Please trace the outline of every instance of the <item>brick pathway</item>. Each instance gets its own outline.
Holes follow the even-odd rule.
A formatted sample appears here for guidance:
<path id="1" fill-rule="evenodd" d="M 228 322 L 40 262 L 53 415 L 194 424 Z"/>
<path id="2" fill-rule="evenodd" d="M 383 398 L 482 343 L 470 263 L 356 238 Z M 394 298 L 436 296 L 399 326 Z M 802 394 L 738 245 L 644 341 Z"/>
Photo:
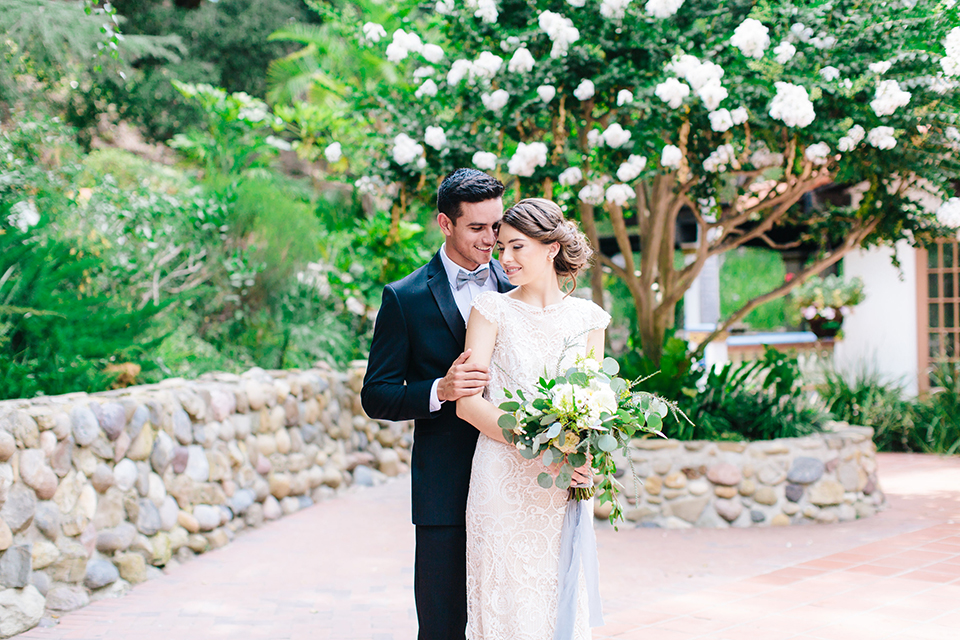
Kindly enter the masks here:
<path id="1" fill-rule="evenodd" d="M 784 528 L 673 531 L 598 527 L 602 589 L 607 625 L 594 631 L 594 640 L 782 640 L 955 640 L 960 638 L 960 459 L 881 454 L 880 479 L 892 506 L 875 517 L 851 523 Z M 226 547 L 168 571 L 166 576 L 138 586 L 124 598 L 101 601 L 63 617 L 57 627 L 34 630 L 17 637 L 56 640 L 134 638 L 138 640 L 201 639 L 313 639 L 399 640 L 416 638 L 412 589 L 413 527 L 409 523 L 409 491 L 405 479 L 381 487 L 350 493 L 241 536 Z"/>

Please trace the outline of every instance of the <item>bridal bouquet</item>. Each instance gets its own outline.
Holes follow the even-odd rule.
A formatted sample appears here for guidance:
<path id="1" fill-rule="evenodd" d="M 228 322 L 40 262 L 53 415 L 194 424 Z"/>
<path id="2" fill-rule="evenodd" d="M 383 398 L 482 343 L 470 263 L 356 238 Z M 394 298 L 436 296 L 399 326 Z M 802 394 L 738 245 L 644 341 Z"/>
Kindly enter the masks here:
<path id="1" fill-rule="evenodd" d="M 660 430 L 668 411 L 680 412 L 675 405 L 651 393 L 634 390 L 643 380 L 628 381 L 617 376 L 619 366 L 615 359 L 607 358 L 601 363 L 589 357 L 577 359 L 576 364 L 563 375 L 551 379 L 539 378 L 534 398 L 528 398 L 522 390 L 503 390 L 508 400 L 498 406 L 507 413 L 500 417 L 498 423 L 507 442 L 513 444 L 526 459 L 533 459 L 540 455 L 545 466 L 560 464 L 559 472 L 555 477 L 545 471 L 538 476 L 538 483 L 545 488 L 553 486 L 570 490 L 570 498 L 578 501 L 588 499 L 596 494 L 601 503 L 610 502 L 613 506 L 610 516 L 611 523 L 622 517 L 622 510 L 616 498 L 620 488 L 614 477 L 617 469 L 612 453 L 619 449 L 631 460 L 627 448 L 631 439 L 641 433 L 650 433 L 665 437 Z M 573 470 L 584 465 L 589 461 L 601 479 L 596 487 L 571 486 Z"/>

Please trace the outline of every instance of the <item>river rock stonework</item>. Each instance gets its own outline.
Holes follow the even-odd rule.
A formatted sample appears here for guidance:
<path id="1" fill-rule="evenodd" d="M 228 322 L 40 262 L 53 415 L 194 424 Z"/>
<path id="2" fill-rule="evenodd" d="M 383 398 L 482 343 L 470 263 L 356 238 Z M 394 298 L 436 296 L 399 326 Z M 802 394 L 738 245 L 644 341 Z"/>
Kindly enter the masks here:
<path id="1" fill-rule="evenodd" d="M 96 394 L 77 394 L 0 402 L 0 637 L 10 637 L 37 625 L 44 609 L 58 615 L 104 597 L 111 597 L 156 574 L 163 566 L 227 544 L 240 531 L 297 511 L 353 485 L 372 485 L 408 471 L 413 424 L 372 421 L 362 412 L 359 395 L 364 369 L 359 365 L 345 374 L 322 369 L 267 372 L 256 368 L 242 375 L 211 374 L 194 381 L 175 379 L 152 385 Z"/>
<path id="2" fill-rule="evenodd" d="M 666 439 L 633 440 L 630 451 L 630 462 L 618 453 L 617 466 L 627 472 L 620 478 L 625 517 L 641 525 L 669 528 L 770 526 L 847 521 L 872 515 L 886 503 L 879 486 L 872 429 L 831 422 L 828 431 L 805 437 L 753 442 L 684 442 Z M 630 471 L 631 461 L 638 480 L 636 484 Z M 603 507 L 597 504 L 597 516 L 603 515 Z"/>

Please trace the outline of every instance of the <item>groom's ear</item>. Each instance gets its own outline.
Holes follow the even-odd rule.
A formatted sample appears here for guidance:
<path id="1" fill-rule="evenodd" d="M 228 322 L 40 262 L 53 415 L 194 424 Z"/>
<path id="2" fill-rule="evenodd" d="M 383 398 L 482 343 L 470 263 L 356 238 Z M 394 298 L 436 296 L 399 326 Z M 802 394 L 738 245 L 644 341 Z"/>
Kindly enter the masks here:
<path id="1" fill-rule="evenodd" d="M 455 222 L 444 213 L 440 212 L 437 217 L 437 221 L 443 234 L 447 237 L 451 236 L 453 233 L 452 227 L 455 226 Z"/>

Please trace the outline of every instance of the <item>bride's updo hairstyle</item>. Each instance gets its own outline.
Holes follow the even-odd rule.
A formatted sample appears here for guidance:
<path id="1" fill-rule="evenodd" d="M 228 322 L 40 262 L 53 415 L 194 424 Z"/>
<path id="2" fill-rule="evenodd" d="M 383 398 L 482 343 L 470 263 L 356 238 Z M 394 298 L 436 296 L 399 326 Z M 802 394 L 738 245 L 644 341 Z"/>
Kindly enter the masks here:
<path id="1" fill-rule="evenodd" d="M 511 226 L 521 233 L 546 245 L 559 243 L 560 249 L 553 262 L 555 270 L 560 278 L 570 278 L 573 282 L 573 288 L 576 289 L 576 275 L 590 263 L 593 253 L 588 240 L 574 221 L 565 219 L 559 206 L 552 201 L 540 198 L 529 198 L 520 201 L 505 211 L 500 224 Z"/>

